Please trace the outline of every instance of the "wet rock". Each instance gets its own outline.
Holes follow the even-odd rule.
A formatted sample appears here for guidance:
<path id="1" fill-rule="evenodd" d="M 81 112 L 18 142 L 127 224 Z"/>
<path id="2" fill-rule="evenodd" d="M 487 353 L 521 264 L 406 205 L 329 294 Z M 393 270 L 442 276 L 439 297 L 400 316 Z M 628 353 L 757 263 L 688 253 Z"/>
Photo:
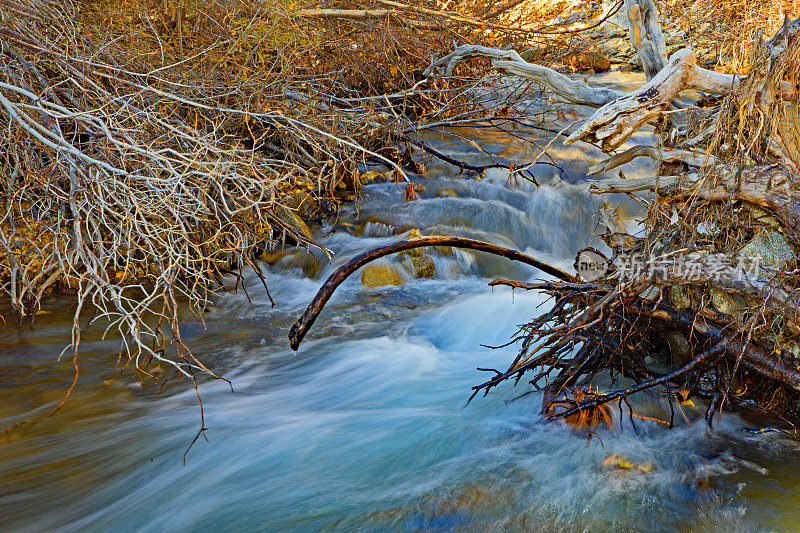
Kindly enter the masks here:
<path id="1" fill-rule="evenodd" d="M 685 309 L 691 307 L 691 300 L 686 290 L 681 286 L 677 285 L 673 285 L 669 291 L 669 297 L 672 304 L 678 309 Z"/>
<path id="2" fill-rule="evenodd" d="M 419 257 L 423 255 L 423 248 L 412 248 L 414 249 L 405 250 L 398 252 L 398 256 L 415 257 Z"/>
<path id="3" fill-rule="evenodd" d="M 314 255 L 302 249 L 298 249 L 292 253 L 285 253 L 276 264 L 278 267 L 282 267 L 288 269 L 300 269 L 308 277 L 313 279 L 318 276 L 322 269 L 320 263 Z"/>
<path id="4" fill-rule="evenodd" d="M 458 198 L 458 195 L 453 189 L 449 188 L 447 189 L 440 189 L 440 190 L 436 192 L 436 197 L 443 197 Z"/>
<path id="5" fill-rule="evenodd" d="M 603 461 L 603 466 L 618 468 L 619 469 L 635 471 L 641 473 L 648 473 L 653 471 L 657 468 L 652 463 L 646 462 L 641 462 L 639 463 L 630 461 L 623 457 L 617 454 L 611 454 Z"/>
<path id="6" fill-rule="evenodd" d="M 452 256 L 454 255 L 453 248 L 449 246 L 442 246 L 436 248 L 439 254 L 443 255 L 444 256 Z"/>
<path id="7" fill-rule="evenodd" d="M 639 294 L 640 297 L 646 300 L 655 301 L 660 298 L 661 288 L 657 286 L 650 286 Z"/>
<path id="8" fill-rule="evenodd" d="M 744 309 L 752 305 L 752 300 L 741 296 L 727 293 L 712 287 L 709 291 L 712 307 L 721 313 L 733 316 L 738 316 L 742 314 Z"/>
<path id="9" fill-rule="evenodd" d="M 363 267 L 361 279 L 362 284 L 368 287 L 397 286 L 403 284 L 403 279 L 395 269 L 388 265 L 374 264 Z"/>
<path id="10" fill-rule="evenodd" d="M 274 265 L 281 259 L 285 256 L 285 251 L 283 250 L 268 251 L 264 250 L 259 254 L 258 259 L 265 262 L 270 265 Z"/>
<path id="11" fill-rule="evenodd" d="M 798 360 L 800 360 L 800 346 L 797 345 L 793 345 L 790 349 L 789 347 L 789 352 L 793 358 L 797 361 Z"/>
<path id="12" fill-rule="evenodd" d="M 432 259 L 424 254 L 416 257 L 412 257 L 411 261 L 415 270 L 415 275 L 419 278 L 433 278 L 435 275 L 435 265 Z"/>
<path id="13" fill-rule="evenodd" d="M 690 361 L 692 354 L 692 350 L 691 346 L 684 335 L 681 332 L 674 331 L 667 333 L 666 338 L 672 355 L 674 366 L 678 368 L 682 367 Z"/>
<path id="14" fill-rule="evenodd" d="M 313 234 L 306 222 L 294 211 L 285 207 L 281 206 L 274 211 L 276 215 L 280 220 L 296 230 L 299 234 L 310 240 L 313 240 Z"/>
<path id="15" fill-rule="evenodd" d="M 784 235 L 778 231 L 762 230 L 738 252 L 737 257 L 740 263 L 755 273 L 757 268 L 761 275 L 769 277 L 780 271 L 784 270 L 795 257 L 794 250 Z"/>
<path id="16" fill-rule="evenodd" d="M 340 232 L 349 234 L 350 235 L 356 235 L 357 227 L 353 224 L 345 222 L 340 222 L 333 227 L 333 232 L 340 233 Z"/>

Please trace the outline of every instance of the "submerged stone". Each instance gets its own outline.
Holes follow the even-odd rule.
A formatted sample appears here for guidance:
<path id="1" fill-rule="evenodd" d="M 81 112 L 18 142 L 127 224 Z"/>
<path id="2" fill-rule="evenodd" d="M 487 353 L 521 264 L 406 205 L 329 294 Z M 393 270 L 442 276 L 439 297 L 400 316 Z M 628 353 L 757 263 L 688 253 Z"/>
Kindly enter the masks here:
<path id="1" fill-rule="evenodd" d="M 618 469 L 635 471 L 642 474 L 654 471 L 657 468 L 652 463 L 646 462 L 633 462 L 618 454 L 610 454 L 603 462 L 603 466 L 616 468 Z"/>
<path id="2" fill-rule="evenodd" d="M 362 284 L 368 287 L 397 286 L 403 284 L 403 279 L 395 269 L 388 265 L 382 265 L 368 265 L 363 268 L 361 278 Z"/>
<path id="3" fill-rule="evenodd" d="M 259 254 L 258 258 L 268 264 L 272 265 L 278 262 L 285 255 L 285 251 L 283 250 L 268 251 L 264 250 Z"/>
<path id="4" fill-rule="evenodd" d="M 275 265 L 277 268 L 290 269 L 296 268 L 301 270 L 309 278 L 316 278 L 322 270 L 320 263 L 314 255 L 304 249 L 296 249 L 293 251 L 289 250 L 285 251 L 265 252 L 261 255 L 261 259 L 266 261 L 267 263 Z"/>

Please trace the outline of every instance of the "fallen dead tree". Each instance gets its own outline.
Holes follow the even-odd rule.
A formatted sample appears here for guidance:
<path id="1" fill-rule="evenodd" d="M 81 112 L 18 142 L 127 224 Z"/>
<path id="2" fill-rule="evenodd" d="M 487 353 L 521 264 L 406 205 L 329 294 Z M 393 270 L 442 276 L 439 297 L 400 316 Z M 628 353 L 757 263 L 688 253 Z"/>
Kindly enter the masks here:
<path id="1" fill-rule="evenodd" d="M 505 280 L 494 282 L 551 294 L 553 307 L 524 326 L 514 339 L 522 348 L 506 370 L 490 369 L 495 376 L 473 388 L 473 397 L 510 380 L 517 384 L 525 375 L 535 388 L 544 388 L 542 413 L 557 420 L 616 401 L 621 408 L 631 395 L 646 390 L 662 390 L 672 410 L 673 402 L 692 396 L 708 399 L 707 422 L 727 407 L 755 407 L 794 419 L 800 416 L 800 271 L 797 260 L 800 243 L 800 136 L 796 128 L 797 90 L 800 79 L 800 20 L 787 20 L 772 38 L 752 43 L 751 70 L 744 75 L 722 74 L 697 67 L 691 48 L 679 51 L 667 58 L 653 0 L 625 0 L 624 12 L 649 82 L 629 95 L 592 87 L 542 66 L 529 63 L 512 50 L 465 46 L 433 62 L 426 75 L 451 72 L 457 63 L 469 57 L 489 57 L 497 70 L 546 85 L 554 100 L 598 107 L 596 113 L 569 136 L 568 142 L 594 142 L 612 154 L 646 123 L 655 125 L 657 147 L 636 146 L 614 155 L 593 170 L 594 175 L 610 170 L 640 156 L 658 161 L 658 175 L 644 179 L 609 178 L 592 183 L 592 192 L 634 194 L 647 207 L 644 236 L 629 235 L 614 213 L 603 213 L 603 237 L 612 252 L 601 275 L 588 281 L 563 280 L 529 284 Z M 580 390 L 599 376 L 610 376 L 612 384 L 624 383 L 623 387 L 605 393 Z M 675 99 L 687 89 L 704 93 L 688 107 Z"/>

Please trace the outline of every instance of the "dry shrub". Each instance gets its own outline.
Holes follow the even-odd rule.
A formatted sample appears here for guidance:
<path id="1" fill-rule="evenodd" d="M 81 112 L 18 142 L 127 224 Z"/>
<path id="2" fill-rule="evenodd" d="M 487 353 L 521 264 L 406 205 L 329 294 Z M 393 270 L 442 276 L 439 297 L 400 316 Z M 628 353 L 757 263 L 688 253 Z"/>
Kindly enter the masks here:
<path id="1" fill-rule="evenodd" d="M 371 152 L 365 145 L 381 142 L 368 111 L 357 114 L 329 110 L 306 73 L 308 52 L 318 47 L 311 33 L 296 24 L 292 3 L 249 0 L 161 1 L 143 5 L 127 0 L 84 2 L 73 0 L 0 0 L 2 48 L 0 67 L 0 111 L 5 125 L 0 131 L 3 198 L 0 226 L 0 287 L 20 317 L 34 317 L 42 299 L 55 289 L 68 290 L 78 295 L 72 346 L 77 353 L 81 330 L 79 318 L 89 312 L 119 334 L 130 363 L 142 369 L 165 362 L 187 378 L 208 369 L 183 346 L 177 326 L 183 311 L 199 313 L 225 274 L 250 266 L 260 272 L 252 257 L 253 248 L 287 240 L 309 246 L 311 237 L 294 212 L 309 196 L 317 207 L 341 181 L 358 182 L 353 170 Z M 165 350 L 171 343 L 177 351 L 171 355 Z"/>
<path id="2" fill-rule="evenodd" d="M 685 39 L 689 42 L 701 42 L 711 47 L 717 54 L 719 67 L 728 72 L 747 73 L 752 66 L 751 55 L 759 35 L 769 36 L 774 34 L 783 24 L 785 13 L 793 18 L 800 15 L 800 0 L 760 0 L 756 1 L 744 0 L 696 0 L 689 2 L 674 0 L 660 0 L 659 4 L 663 19 L 685 32 Z"/>

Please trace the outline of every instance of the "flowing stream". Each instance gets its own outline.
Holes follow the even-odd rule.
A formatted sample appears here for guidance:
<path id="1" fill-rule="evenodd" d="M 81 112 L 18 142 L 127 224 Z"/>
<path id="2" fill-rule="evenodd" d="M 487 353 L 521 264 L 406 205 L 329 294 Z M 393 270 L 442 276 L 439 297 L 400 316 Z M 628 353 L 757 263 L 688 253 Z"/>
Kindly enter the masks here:
<path id="1" fill-rule="evenodd" d="M 358 274 L 342 285 L 297 353 L 291 351 L 285 336 L 330 271 L 361 251 L 409 235 L 410 231 L 473 237 L 526 251 L 569 270 L 578 249 L 599 245 L 592 218 L 601 200 L 587 193 L 580 177 L 599 154 L 561 151 L 564 173 L 552 167 L 539 166 L 540 187 L 510 179 L 506 171 L 491 171 L 481 180 L 466 178 L 432 162 L 419 199 L 406 203 L 400 183 L 368 184 L 359 214 L 351 209 L 318 230 L 319 242 L 336 253 L 332 265 L 320 260 L 321 273 L 310 258 L 291 253 L 267 269 L 266 279 L 277 305 L 273 308 L 254 276 L 246 278 L 247 291 L 220 295 L 203 320 L 187 320 L 182 331 L 194 351 L 233 383 L 213 382 L 201 386 L 207 431 L 184 456 L 201 423 L 195 391 L 157 393 L 159 386 L 115 369 L 108 361 L 119 345 L 90 331 L 84 340 L 79 387 L 61 412 L 41 423 L 0 436 L 0 531 L 179 531 L 234 530 L 298 531 L 603 530 L 794 530 L 799 517 L 800 447 L 780 434 L 751 434 L 754 422 L 727 413 L 710 431 L 703 420 L 704 406 L 685 406 L 672 431 L 652 421 L 631 422 L 616 411 L 614 429 L 601 428 L 591 440 L 562 425 L 545 423 L 539 415 L 541 395 L 528 393 L 525 380 L 517 387 L 503 386 L 465 406 L 471 387 L 488 377 L 475 367 L 505 368 L 515 355 L 515 346 L 489 350 L 481 345 L 504 345 L 520 325 L 549 305 L 542 295 L 486 286 L 497 275 L 525 281 L 542 276 L 537 270 L 490 256 L 463 251 L 430 251 L 437 272 L 433 279 L 415 279 L 400 257 L 383 260 L 404 278 L 403 286 L 365 288 Z M 72 310 L 66 298 L 52 303 L 37 319 L 37 327 L 6 325 L 0 343 L 0 425 L 38 414 L 62 396 L 72 377 L 71 359 L 55 360 L 67 337 Z M 465 131 L 487 151 L 524 158 L 536 156 L 536 148 L 508 136 L 484 131 Z M 479 157 L 469 143 L 442 137 L 437 146 L 464 157 Z M 645 411 L 668 417 L 655 396 L 636 400 Z M 603 465 L 612 453 L 646 469 Z M 642 164 L 625 167 L 626 176 L 648 171 Z M 635 206 L 617 199 L 629 219 Z"/>

